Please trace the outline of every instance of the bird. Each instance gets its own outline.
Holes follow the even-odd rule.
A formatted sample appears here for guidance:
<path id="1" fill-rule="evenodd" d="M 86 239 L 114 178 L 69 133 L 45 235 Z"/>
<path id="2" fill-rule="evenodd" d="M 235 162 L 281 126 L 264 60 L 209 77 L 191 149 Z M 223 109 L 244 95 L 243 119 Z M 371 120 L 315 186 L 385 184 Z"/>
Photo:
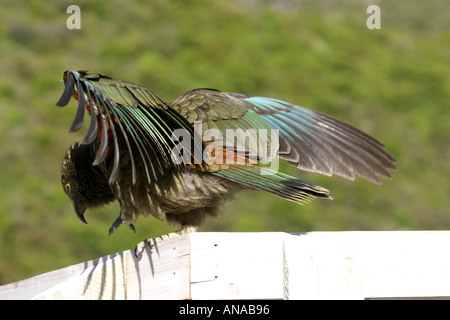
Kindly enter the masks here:
<path id="1" fill-rule="evenodd" d="M 299 169 L 331 176 L 336 175 L 353 180 L 357 175 L 375 184 L 381 184 L 381 178 L 391 178 L 390 171 L 396 171 L 397 159 L 387 151 L 385 145 L 364 132 L 329 115 L 277 99 L 226 92 L 207 88 L 193 89 L 168 102 L 143 86 L 127 81 L 115 79 L 101 73 L 91 73 L 85 70 L 69 70 L 63 72 L 64 90 L 56 105 L 60 107 L 67 106 L 72 97 L 78 100 L 78 106 L 69 132 L 79 131 L 86 117 L 91 119 L 84 139 L 74 143 L 66 151 L 61 164 L 61 183 L 64 191 L 71 200 L 75 213 L 82 222 L 86 224 L 85 211 L 118 201 L 121 210 L 107 232 L 111 236 L 123 223 L 135 232 L 135 223 L 139 216 L 150 216 L 181 226 L 180 234 L 195 231 L 210 217 L 218 217 L 224 203 L 233 199 L 236 193 L 247 190 L 259 190 L 299 204 L 307 203 L 314 199 L 333 199 L 328 189 L 280 172 L 276 164 L 279 158 Z"/>

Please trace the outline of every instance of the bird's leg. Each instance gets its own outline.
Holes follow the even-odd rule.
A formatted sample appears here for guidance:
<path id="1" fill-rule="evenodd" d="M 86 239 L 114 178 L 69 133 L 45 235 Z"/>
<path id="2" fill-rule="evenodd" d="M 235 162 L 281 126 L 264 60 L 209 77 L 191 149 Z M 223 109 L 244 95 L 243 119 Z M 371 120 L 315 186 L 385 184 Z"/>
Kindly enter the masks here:
<path id="1" fill-rule="evenodd" d="M 165 240 L 169 239 L 186 234 L 192 233 L 197 231 L 199 227 L 195 226 L 183 226 L 181 230 L 180 230 L 163 235 L 160 236 L 155 238 L 147 239 L 144 240 L 138 244 L 136 246 L 134 250 L 134 254 L 136 258 L 144 251 L 147 246 L 151 249 L 159 243 Z"/>
<path id="2" fill-rule="evenodd" d="M 120 225 L 124 223 L 122 219 L 122 213 L 121 211 L 119 215 L 112 224 L 108 232 L 109 237 L 110 236 L 118 229 Z M 134 225 L 131 222 L 129 225 L 130 229 L 134 232 L 136 232 L 135 229 Z"/>

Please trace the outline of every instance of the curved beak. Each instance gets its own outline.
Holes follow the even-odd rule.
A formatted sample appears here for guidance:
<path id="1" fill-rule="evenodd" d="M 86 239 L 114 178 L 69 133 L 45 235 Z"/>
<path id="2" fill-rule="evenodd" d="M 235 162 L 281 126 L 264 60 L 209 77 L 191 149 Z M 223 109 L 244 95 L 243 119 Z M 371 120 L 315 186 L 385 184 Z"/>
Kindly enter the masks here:
<path id="1" fill-rule="evenodd" d="M 86 207 L 82 205 L 78 204 L 74 202 L 73 201 L 73 206 L 74 210 L 78 217 L 83 223 L 87 224 L 87 222 L 84 217 L 84 212 L 86 211 Z"/>

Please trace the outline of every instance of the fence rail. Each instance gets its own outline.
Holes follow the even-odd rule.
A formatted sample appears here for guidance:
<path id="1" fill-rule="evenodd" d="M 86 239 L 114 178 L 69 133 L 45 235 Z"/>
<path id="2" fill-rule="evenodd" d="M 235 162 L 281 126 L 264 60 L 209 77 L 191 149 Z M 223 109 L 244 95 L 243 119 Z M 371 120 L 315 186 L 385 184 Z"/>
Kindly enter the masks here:
<path id="1" fill-rule="evenodd" d="M 450 298 L 450 231 L 426 231 L 370 232 L 349 231 L 347 232 L 273 233 L 212 233 L 202 232 L 184 235 L 158 242 L 152 248 L 148 247 L 136 257 L 133 250 L 124 251 L 9 284 L 0 286 L 0 299 L 350 299 L 421 298 L 440 299 Z"/>

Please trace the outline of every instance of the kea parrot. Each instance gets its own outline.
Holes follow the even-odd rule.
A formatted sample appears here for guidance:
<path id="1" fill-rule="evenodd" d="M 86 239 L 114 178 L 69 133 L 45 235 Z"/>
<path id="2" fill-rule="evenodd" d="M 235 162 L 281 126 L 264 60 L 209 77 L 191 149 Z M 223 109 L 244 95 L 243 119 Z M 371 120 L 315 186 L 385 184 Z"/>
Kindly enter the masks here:
<path id="1" fill-rule="evenodd" d="M 271 165 L 279 158 L 298 168 L 330 176 L 334 174 L 353 180 L 356 175 L 380 185 L 380 177 L 391 178 L 389 170 L 396 170 L 397 160 L 385 150 L 385 145 L 363 132 L 331 116 L 277 99 L 223 92 L 212 89 L 195 89 L 187 92 L 168 103 L 147 88 L 131 82 L 114 79 L 104 74 L 69 70 L 63 73 L 65 88 L 56 106 L 65 107 L 73 96 L 79 102 L 69 133 L 81 129 L 87 111 L 91 120 L 83 141 L 73 144 L 65 153 L 61 167 L 61 183 L 79 219 L 86 224 L 84 214 L 87 209 L 95 208 L 117 200 L 120 205 L 120 214 L 109 229 L 110 236 L 123 223 L 133 230 L 136 219 L 141 215 L 151 215 L 159 219 L 165 218 L 167 222 L 181 225 L 181 231 L 191 232 L 197 230 L 208 216 L 217 217 L 222 205 L 238 192 L 246 190 L 260 190 L 300 204 L 315 198 L 333 199 L 327 189 L 282 173 Z"/>

